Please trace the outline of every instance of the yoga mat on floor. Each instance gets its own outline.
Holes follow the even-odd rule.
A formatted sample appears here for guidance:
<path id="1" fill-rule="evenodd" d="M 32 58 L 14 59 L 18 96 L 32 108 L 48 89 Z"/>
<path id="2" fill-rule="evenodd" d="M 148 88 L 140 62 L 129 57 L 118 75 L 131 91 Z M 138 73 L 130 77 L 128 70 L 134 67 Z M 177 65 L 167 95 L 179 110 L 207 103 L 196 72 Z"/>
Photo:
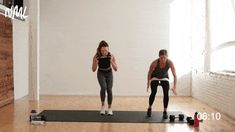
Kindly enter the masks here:
<path id="1" fill-rule="evenodd" d="M 44 116 L 46 121 L 51 122 L 100 122 L 119 123 L 187 123 L 186 118 L 186 114 L 184 121 L 180 121 L 176 118 L 174 122 L 170 122 L 169 119 L 163 119 L 162 116 L 163 112 L 161 111 L 152 111 L 152 115 L 151 117 L 147 117 L 146 115 L 146 111 L 113 111 L 113 116 L 104 115 L 100 115 L 99 111 L 93 110 L 45 110 L 38 114 L 41 116 Z M 170 114 L 177 116 L 179 115 L 177 114 L 182 114 L 182 112 L 170 111 L 168 113 L 168 118 Z"/>

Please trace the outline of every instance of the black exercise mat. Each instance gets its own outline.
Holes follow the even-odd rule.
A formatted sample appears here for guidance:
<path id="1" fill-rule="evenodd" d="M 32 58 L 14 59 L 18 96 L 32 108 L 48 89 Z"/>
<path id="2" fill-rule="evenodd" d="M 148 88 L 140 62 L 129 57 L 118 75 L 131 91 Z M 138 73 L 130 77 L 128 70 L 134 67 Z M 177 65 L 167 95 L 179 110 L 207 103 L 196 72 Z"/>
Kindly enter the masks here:
<path id="1" fill-rule="evenodd" d="M 44 110 L 38 115 L 42 116 L 44 116 L 46 121 L 53 122 L 98 122 L 127 123 L 187 123 L 186 119 L 186 115 L 184 121 L 180 121 L 176 118 L 174 122 L 169 122 L 169 118 L 164 120 L 162 117 L 163 112 L 157 111 L 152 111 L 152 115 L 151 117 L 147 117 L 146 115 L 146 111 L 113 111 L 113 116 L 104 115 L 100 115 L 99 111 L 91 110 Z M 168 115 L 172 114 L 178 116 L 178 114 L 182 114 L 182 112 L 170 111 L 169 110 Z"/>

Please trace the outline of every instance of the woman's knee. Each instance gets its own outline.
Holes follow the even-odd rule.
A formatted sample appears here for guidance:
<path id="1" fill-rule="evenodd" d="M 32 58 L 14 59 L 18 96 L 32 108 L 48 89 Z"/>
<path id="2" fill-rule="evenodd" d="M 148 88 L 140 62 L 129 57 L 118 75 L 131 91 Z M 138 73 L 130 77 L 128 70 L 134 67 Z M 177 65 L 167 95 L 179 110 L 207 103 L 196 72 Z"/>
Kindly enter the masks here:
<path id="1" fill-rule="evenodd" d="M 107 92 L 109 95 L 112 95 L 112 90 L 113 89 L 109 88 L 108 87 Z"/>
<path id="2" fill-rule="evenodd" d="M 103 88 L 101 88 L 100 91 L 101 94 L 105 94 L 105 89 Z"/>

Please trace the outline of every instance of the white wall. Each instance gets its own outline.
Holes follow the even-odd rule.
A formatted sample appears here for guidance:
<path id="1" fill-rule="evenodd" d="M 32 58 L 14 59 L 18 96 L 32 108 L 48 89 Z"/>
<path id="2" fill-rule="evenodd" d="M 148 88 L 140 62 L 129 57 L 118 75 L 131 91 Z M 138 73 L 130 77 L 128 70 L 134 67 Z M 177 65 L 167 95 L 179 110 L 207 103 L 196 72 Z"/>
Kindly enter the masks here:
<path id="1" fill-rule="evenodd" d="M 14 93 L 15 99 L 18 99 L 27 95 L 28 95 L 28 88 L 29 90 L 28 83 L 29 85 L 28 76 L 28 53 L 29 44 L 28 41 L 28 20 L 24 21 L 19 21 L 21 20 L 14 19 L 13 22 L 13 50 L 14 74 Z"/>
<path id="2" fill-rule="evenodd" d="M 146 92 L 146 79 L 148 69 L 151 62 L 158 57 L 158 51 L 162 48 L 170 49 L 169 45 L 169 40 L 170 32 L 169 28 L 170 24 L 170 4 L 172 0 L 98 0 L 70 0 L 66 1 L 60 0 L 40 0 L 40 59 L 40 94 L 57 95 L 99 95 L 99 85 L 96 76 L 91 70 L 92 58 L 100 41 L 104 39 L 110 44 L 110 50 L 116 57 L 119 68 L 118 72 L 114 73 L 114 88 L 113 86 L 114 95 L 149 95 Z M 185 87 L 178 87 L 179 95 L 184 95 L 189 96 L 191 84 L 189 80 L 179 82 L 179 86 Z M 162 94 L 161 88 L 158 89 L 159 93 Z M 178 60 L 182 62 L 186 60 Z M 178 52 L 183 52 L 179 50 Z"/>
<path id="3" fill-rule="evenodd" d="M 29 93 L 29 99 L 32 100 L 39 100 L 39 60 L 39 45 L 40 41 L 39 34 L 40 31 L 39 26 L 39 18 L 40 14 L 39 10 L 40 4 L 40 0 L 25 0 L 26 5 L 29 7 L 27 13 L 28 11 L 29 19 L 29 88 L 30 86 Z"/>

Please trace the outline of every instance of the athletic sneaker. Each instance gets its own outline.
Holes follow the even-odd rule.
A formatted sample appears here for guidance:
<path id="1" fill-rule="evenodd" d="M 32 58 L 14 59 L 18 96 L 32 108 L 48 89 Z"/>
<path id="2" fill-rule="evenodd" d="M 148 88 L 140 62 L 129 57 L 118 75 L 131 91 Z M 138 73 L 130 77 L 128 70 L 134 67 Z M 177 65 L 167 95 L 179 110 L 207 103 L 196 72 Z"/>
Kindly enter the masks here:
<path id="1" fill-rule="evenodd" d="M 105 106 L 101 106 L 100 114 L 103 115 L 105 114 Z"/>
<path id="2" fill-rule="evenodd" d="M 113 115 L 112 109 L 110 107 L 108 110 L 108 115 L 111 115 L 109 116 Z"/>
<path id="3" fill-rule="evenodd" d="M 147 116 L 150 117 L 151 117 L 151 108 L 148 108 L 147 112 Z"/>
<path id="4" fill-rule="evenodd" d="M 168 117 L 167 112 L 165 110 L 163 113 L 163 119 L 167 119 Z"/>

